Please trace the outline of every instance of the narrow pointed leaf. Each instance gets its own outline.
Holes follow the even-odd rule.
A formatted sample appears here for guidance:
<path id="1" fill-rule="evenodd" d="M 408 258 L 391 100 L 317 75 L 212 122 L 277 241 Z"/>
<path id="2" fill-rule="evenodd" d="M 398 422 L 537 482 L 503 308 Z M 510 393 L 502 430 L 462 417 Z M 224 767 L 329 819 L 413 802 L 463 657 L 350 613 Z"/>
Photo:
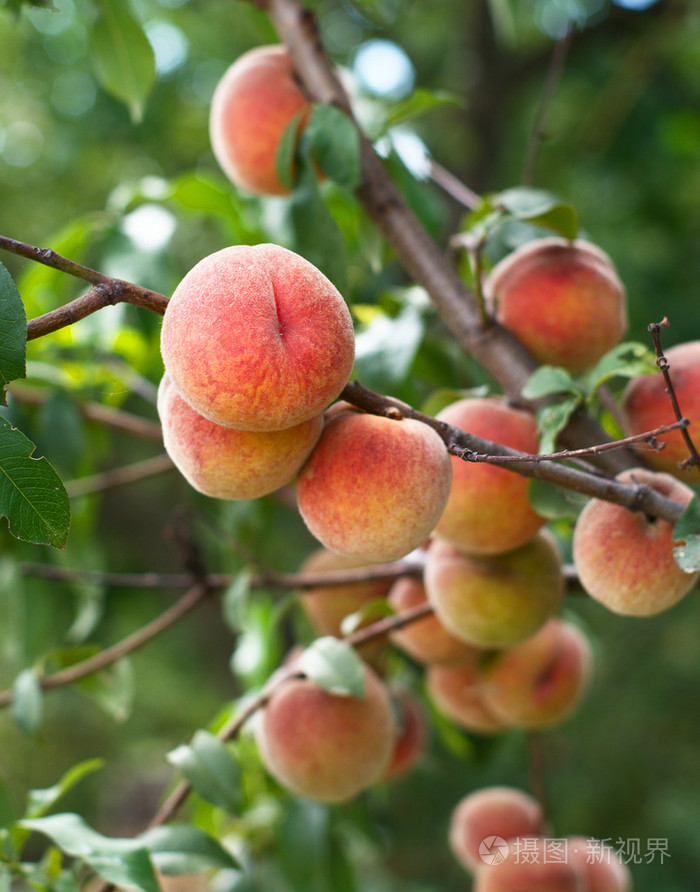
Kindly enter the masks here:
<path id="1" fill-rule="evenodd" d="M 0 262 L 0 405 L 6 405 L 5 387 L 11 380 L 25 377 L 26 335 L 26 316 L 23 304 L 15 283 L 7 269 Z"/>

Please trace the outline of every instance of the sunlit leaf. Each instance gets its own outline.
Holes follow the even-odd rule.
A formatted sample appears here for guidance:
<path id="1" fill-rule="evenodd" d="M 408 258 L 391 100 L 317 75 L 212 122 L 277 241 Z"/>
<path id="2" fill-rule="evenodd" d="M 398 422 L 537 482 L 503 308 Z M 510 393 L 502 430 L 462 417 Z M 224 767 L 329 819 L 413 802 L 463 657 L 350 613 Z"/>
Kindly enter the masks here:
<path id="1" fill-rule="evenodd" d="M 211 803 L 234 814 L 240 806 L 241 792 L 240 768 L 227 746 L 207 731 L 200 730 L 195 733 L 191 745 L 179 746 L 168 754 L 168 760 L 179 769 L 198 794 Z"/>
<path id="2" fill-rule="evenodd" d="M 19 726 L 26 734 L 34 734 L 40 728 L 43 718 L 43 693 L 36 673 L 31 669 L 26 669 L 19 674 L 13 685 L 12 715 Z"/>
<path id="3" fill-rule="evenodd" d="M 305 650 L 299 659 L 299 668 L 312 680 L 321 687 L 333 694 L 344 696 L 364 697 L 364 665 L 353 648 L 341 640 L 327 635 L 316 640 Z"/>
<path id="4" fill-rule="evenodd" d="M 499 193 L 491 198 L 495 203 L 504 208 L 517 219 L 548 229 L 568 239 L 574 239 L 578 231 L 578 226 L 576 210 L 572 205 L 545 191 L 526 187 L 516 187 Z"/>
<path id="5" fill-rule="evenodd" d="M 29 791 L 25 817 L 30 818 L 42 817 L 57 801 L 84 778 L 102 768 L 105 760 L 100 758 L 94 758 L 82 761 L 73 766 L 62 776 L 58 782 L 51 787 Z"/>
<path id="6" fill-rule="evenodd" d="M 690 502 L 674 527 L 673 534 L 673 541 L 678 543 L 674 548 L 674 557 L 679 567 L 686 572 L 694 572 L 700 570 L 700 499 L 696 494 Z"/>
<path id="7" fill-rule="evenodd" d="M 522 389 L 522 396 L 527 399 L 536 400 L 556 394 L 579 393 L 579 389 L 568 371 L 560 367 L 544 365 L 537 368 L 530 377 Z"/>

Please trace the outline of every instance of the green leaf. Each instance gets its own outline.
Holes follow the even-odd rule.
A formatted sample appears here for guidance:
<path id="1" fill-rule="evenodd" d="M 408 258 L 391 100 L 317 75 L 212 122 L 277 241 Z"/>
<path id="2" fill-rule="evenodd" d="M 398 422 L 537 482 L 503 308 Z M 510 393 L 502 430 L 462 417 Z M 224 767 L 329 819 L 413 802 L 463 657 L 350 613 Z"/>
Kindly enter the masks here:
<path id="1" fill-rule="evenodd" d="M 535 400 L 556 394 L 580 394 L 579 389 L 568 371 L 560 367 L 544 365 L 537 368 L 532 374 L 521 391 L 523 398 Z"/>
<path id="2" fill-rule="evenodd" d="M 679 567 L 686 572 L 694 572 L 700 570 L 700 499 L 697 495 L 692 498 L 674 527 L 673 534 L 673 541 L 680 543 L 674 547 L 674 557 Z"/>
<path id="3" fill-rule="evenodd" d="M 577 214 L 575 208 L 549 192 L 528 187 L 516 187 L 497 194 L 492 199 L 494 203 L 504 208 L 515 218 L 551 230 L 564 237 L 571 240 L 576 237 L 578 230 Z"/>
<path id="4" fill-rule="evenodd" d="M 124 722 L 130 717 L 135 694 L 135 685 L 134 674 L 131 662 L 127 659 L 121 659 L 99 671 L 91 674 L 76 682 L 76 686 L 81 690 L 101 708 L 114 720 L 118 722 Z"/>
<path id="5" fill-rule="evenodd" d="M 571 416 L 581 403 L 583 399 L 579 393 L 548 404 L 537 411 L 538 428 L 541 435 L 540 452 L 546 454 L 556 451 L 556 441 L 558 436 L 568 423 Z"/>
<path id="6" fill-rule="evenodd" d="M 10 532 L 18 538 L 37 544 L 48 544 L 62 548 L 66 540 L 70 523 L 70 505 L 68 496 L 61 480 L 46 458 L 33 458 L 34 444 L 4 418 L 0 418 L 0 517 L 7 516 Z"/>
<path id="7" fill-rule="evenodd" d="M 191 745 L 183 745 L 168 753 L 168 760 L 180 770 L 185 778 L 200 796 L 214 805 L 234 814 L 240 806 L 241 796 L 241 782 L 239 766 L 228 748 L 219 740 L 207 731 L 200 730 L 195 733 Z"/>
<path id="8" fill-rule="evenodd" d="M 348 261 L 346 243 L 336 222 L 323 200 L 312 162 L 304 152 L 300 151 L 298 158 L 299 168 L 295 187 L 288 205 L 288 210 L 293 238 L 292 248 L 320 269 L 335 285 L 342 294 L 346 291 Z"/>
<path id="9" fill-rule="evenodd" d="M 455 106 L 460 107 L 464 106 L 464 98 L 460 95 L 443 90 L 431 90 L 419 88 L 412 92 L 410 96 L 400 101 L 393 106 L 387 117 L 385 125 L 388 128 L 401 124 L 425 114 L 437 108 L 448 106 Z"/>
<path id="10" fill-rule="evenodd" d="M 18 675 L 13 685 L 13 692 L 12 711 L 13 717 L 21 729 L 27 734 L 31 735 L 35 733 L 41 725 L 43 717 L 43 693 L 36 673 L 31 669 L 25 669 Z"/>
<path id="11" fill-rule="evenodd" d="M 68 770 L 55 785 L 43 789 L 29 790 L 25 818 L 36 818 L 41 817 L 64 795 L 68 792 L 85 777 L 97 771 L 103 767 L 105 760 L 101 758 L 94 758 L 79 762 Z"/>
<path id="12" fill-rule="evenodd" d="M 358 610 L 345 616 L 341 623 L 340 631 L 345 636 L 350 635 L 362 626 L 383 619 L 396 613 L 394 609 L 385 598 L 379 598 L 365 604 Z"/>
<path id="13" fill-rule="evenodd" d="M 141 834 L 139 838 L 151 854 L 152 860 L 158 870 L 167 875 L 178 875 L 198 872 L 209 868 L 222 869 L 236 868 L 238 864 L 231 854 L 215 839 L 199 827 L 189 824 L 170 824 L 165 826 L 155 827 Z"/>
<path id="14" fill-rule="evenodd" d="M 316 639 L 299 657 L 299 668 L 310 679 L 330 693 L 342 696 L 364 697 L 365 692 L 363 663 L 353 648 L 342 640 L 329 636 Z"/>
<path id="15" fill-rule="evenodd" d="M 46 835 L 64 852 L 83 861 L 104 879 L 118 887 L 124 887 L 142 892 L 160 892 L 160 887 L 156 878 L 148 851 L 139 839 L 116 839 L 103 836 L 87 825 L 78 814 L 64 813 L 42 818 L 20 820 L 17 825 Z"/>
<path id="16" fill-rule="evenodd" d="M 528 496 L 533 509 L 548 520 L 577 517 L 588 498 L 580 494 L 541 480 L 531 479 L 528 485 Z"/>
<path id="17" fill-rule="evenodd" d="M 4 265 L 0 262 L 0 405 L 6 405 L 5 387 L 10 381 L 25 377 L 26 344 L 27 336 L 27 322 L 24 306 L 14 281 Z"/>
<path id="18" fill-rule="evenodd" d="M 294 184 L 296 164 L 296 153 L 299 140 L 301 120 L 306 112 L 301 111 L 293 117 L 283 132 L 277 151 L 275 159 L 276 172 L 281 183 L 287 188 L 291 190 Z"/>
<path id="19" fill-rule="evenodd" d="M 245 613 L 251 588 L 253 573 L 251 569 L 243 567 L 238 573 L 233 581 L 227 588 L 222 596 L 224 618 L 229 627 L 236 632 L 240 632 L 244 627 Z"/>
<path id="20" fill-rule="evenodd" d="M 356 127 L 347 115 L 335 106 L 316 104 L 313 108 L 309 121 L 303 134 L 312 156 L 322 171 L 341 187 L 352 190 L 359 186 L 361 181 L 360 142 Z"/>
<path id="21" fill-rule="evenodd" d="M 391 389 L 405 380 L 425 335 L 425 319 L 423 313 L 413 305 L 409 304 L 402 308 L 399 314 L 393 318 L 382 313 L 376 316 L 355 338 L 355 367 L 352 374 L 372 389 L 383 391 Z"/>
<path id="22" fill-rule="evenodd" d="M 636 342 L 623 342 L 604 355 L 593 368 L 588 371 L 585 376 L 585 384 L 591 395 L 611 379 L 616 377 L 629 378 L 658 371 L 655 360 L 655 353 L 644 344 Z"/>
<path id="23" fill-rule="evenodd" d="M 134 17 L 126 0 L 97 0 L 99 14 L 91 30 L 92 58 L 96 74 L 102 86 L 110 93 L 127 105 L 134 123 L 141 122 L 147 98 L 155 81 L 155 59 L 153 50 L 140 23 Z"/>

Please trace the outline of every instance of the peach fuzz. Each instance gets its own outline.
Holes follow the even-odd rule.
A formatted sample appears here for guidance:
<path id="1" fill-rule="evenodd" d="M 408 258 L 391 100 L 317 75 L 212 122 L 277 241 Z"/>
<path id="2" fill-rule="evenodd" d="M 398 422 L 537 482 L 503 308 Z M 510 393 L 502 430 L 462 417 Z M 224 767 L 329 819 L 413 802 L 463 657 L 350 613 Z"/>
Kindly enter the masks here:
<path id="1" fill-rule="evenodd" d="M 655 374 L 641 375 L 631 380 L 625 389 L 622 400 L 623 426 L 627 435 L 640 434 L 676 420 L 661 372 Z M 697 445 L 700 441 L 700 341 L 696 340 L 671 347 L 665 353 L 669 366 L 669 372 L 681 412 L 690 422 L 688 432 Z M 656 470 L 669 473 L 691 484 L 700 484 L 700 467 L 683 469 L 678 466 L 690 454 L 680 431 L 676 430 L 657 437 L 658 442 L 665 444 L 660 452 L 641 442 L 635 446 L 645 463 Z"/>
<path id="2" fill-rule="evenodd" d="M 527 543 L 512 551 L 494 556 L 469 556 L 448 543 L 435 540 L 428 551 L 424 576 L 426 592 L 438 618 L 453 635 L 479 648 L 499 648 L 510 647 L 534 634 L 557 610 L 563 593 L 563 582 L 561 556 L 553 538 L 540 532 Z"/>
<path id="3" fill-rule="evenodd" d="M 396 737 L 395 717 L 389 694 L 384 684 L 369 668 L 365 666 L 365 696 L 361 698 L 330 693 L 308 679 L 291 679 L 275 690 L 259 716 L 255 729 L 259 752 L 268 771 L 285 787 L 299 795 L 328 803 L 348 800 L 381 778 L 391 759 Z"/>
<path id="4" fill-rule="evenodd" d="M 421 759 L 426 749 L 428 740 L 428 723 L 423 709 L 420 703 L 412 693 L 405 689 L 393 689 L 392 695 L 398 726 L 394 747 L 390 761 L 383 775 L 383 780 L 396 780 L 412 771 Z"/>
<path id="5" fill-rule="evenodd" d="M 354 333 L 349 311 L 340 293 L 316 267 L 295 253 L 275 244 L 251 246 L 232 246 L 203 258 L 180 282 L 166 308 L 161 335 L 161 348 L 165 367 L 180 395 L 198 412 L 218 424 L 244 430 L 268 431 L 293 427 L 321 413 L 338 395 L 348 381 L 354 360 Z"/>
<path id="6" fill-rule="evenodd" d="M 453 481 L 447 505 L 435 528 L 435 535 L 470 553 L 479 554 L 496 554 L 516 548 L 530 539 L 545 521 L 531 506 L 528 495 L 528 479 L 511 470 L 484 463 L 474 463 L 452 456 Z M 460 399 L 439 413 L 437 419 L 484 439 L 530 454 L 538 452 L 538 437 L 535 418 L 529 413 L 512 408 L 500 397 Z"/>
<path id="7" fill-rule="evenodd" d="M 482 863 L 477 870 L 474 879 L 473 892 L 589 892 L 578 869 L 564 860 L 558 861 L 553 860 L 548 848 L 552 843 L 546 839 L 521 839 L 511 841 L 509 855 L 504 862 L 491 865 Z"/>
<path id="8" fill-rule="evenodd" d="M 426 664 L 452 664 L 466 660 L 478 653 L 478 649 L 451 634 L 434 613 L 390 633 L 391 642 L 419 663 Z M 398 615 L 427 601 L 423 580 L 411 577 L 400 577 L 392 586 L 388 595 L 388 601 Z"/>
<path id="9" fill-rule="evenodd" d="M 296 79 L 292 59 L 284 46 L 260 46 L 245 53 L 229 67 L 217 85 L 212 99 L 209 122 L 210 140 L 215 157 L 228 178 L 237 186 L 252 193 L 275 195 L 287 194 L 289 190 L 280 180 L 276 168 L 277 152 L 286 129 L 298 114 L 300 130 L 311 105 Z"/>
<path id="10" fill-rule="evenodd" d="M 521 728 L 537 728 L 557 724 L 569 715 L 582 697 L 589 681 L 591 662 L 591 650 L 587 639 L 577 627 L 558 618 L 552 618 L 534 636 L 508 650 L 494 655 L 482 669 L 481 697 L 486 708 L 502 722 Z"/>
<path id="11" fill-rule="evenodd" d="M 568 863 L 576 867 L 583 879 L 584 892 L 631 892 L 632 882 L 629 870 L 611 847 L 598 840 L 582 837 L 571 837 L 566 840 Z"/>
<path id="12" fill-rule="evenodd" d="M 607 254 L 590 242 L 553 237 L 530 241 L 496 264 L 487 278 L 485 288 L 488 305 L 498 321 L 518 337 L 538 362 L 563 367 L 576 375 L 591 367 L 606 353 L 620 342 L 627 328 L 626 297 L 625 290 Z"/>
<path id="13" fill-rule="evenodd" d="M 447 500 L 451 477 L 451 464 L 443 441 L 431 427 L 411 419 L 396 420 L 362 413 L 341 411 L 330 418 L 315 449 L 300 473 L 296 485 L 299 510 L 310 531 L 327 549 L 373 562 L 389 561 L 403 556 L 423 544 L 433 528 Z"/>
<path id="14" fill-rule="evenodd" d="M 505 786 L 489 786 L 470 793 L 459 802 L 452 812 L 448 837 L 451 850 L 459 862 L 469 871 L 473 872 L 484 863 L 479 853 L 480 844 L 489 837 L 499 837 L 507 841 L 516 837 L 530 837 L 543 835 L 545 830 L 542 808 L 534 797 L 518 789 Z"/>
<path id="15" fill-rule="evenodd" d="M 323 424 L 321 415 L 286 430 L 260 432 L 242 431 L 217 425 L 197 413 L 180 396 L 166 372 L 158 388 L 157 406 L 166 450 L 180 472 L 195 489 L 209 497 L 233 500 L 254 499 L 277 490 L 294 479 L 320 436 Z"/>
<path id="16" fill-rule="evenodd" d="M 685 572 L 676 564 L 673 553 L 673 527 L 666 520 L 651 518 L 639 511 L 634 512 L 609 502 L 592 498 L 579 515 L 574 529 L 573 546 L 574 564 L 582 586 L 589 595 L 615 613 L 641 617 L 654 615 L 673 606 L 695 585 L 700 574 Z M 671 476 L 642 469 L 629 469 L 616 476 L 619 482 L 642 484 L 683 505 L 687 505 L 693 496 L 692 489 Z"/>
<path id="17" fill-rule="evenodd" d="M 468 661 L 454 665 L 429 665 L 426 670 L 426 688 L 429 698 L 440 713 L 469 732 L 484 735 L 500 733 L 508 728 L 508 724 L 495 715 L 483 698 L 483 688 L 480 665 L 475 661 Z"/>

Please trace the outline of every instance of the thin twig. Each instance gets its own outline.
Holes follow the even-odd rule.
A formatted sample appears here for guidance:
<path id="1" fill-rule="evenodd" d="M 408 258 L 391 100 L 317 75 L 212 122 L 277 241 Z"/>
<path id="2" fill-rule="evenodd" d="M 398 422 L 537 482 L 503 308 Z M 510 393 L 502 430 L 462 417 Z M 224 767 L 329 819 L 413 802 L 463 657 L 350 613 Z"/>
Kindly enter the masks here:
<path id="1" fill-rule="evenodd" d="M 167 454 L 163 453 L 126 466 L 107 470 L 97 474 L 67 482 L 65 486 L 69 496 L 75 498 L 101 491 L 117 486 L 139 481 L 158 474 L 174 469 L 175 465 Z"/>
<path id="2" fill-rule="evenodd" d="M 95 402 L 76 402 L 77 409 L 85 418 L 111 427 L 129 432 L 146 439 L 162 443 L 162 430 L 160 424 L 144 417 Z M 8 387 L 8 393 L 16 400 L 34 405 L 41 405 L 46 402 L 50 395 L 50 391 L 13 381 Z"/>
<path id="3" fill-rule="evenodd" d="M 87 659 L 57 672 L 39 679 L 39 685 L 45 691 L 68 685 L 103 669 L 138 649 L 176 623 L 202 601 L 210 591 L 208 584 L 198 583 L 187 591 L 178 601 L 149 623 L 122 640 Z M 13 703 L 14 693 L 11 689 L 0 693 L 0 709 Z"/>
<path id="4" fill-rule="evenodd" d="M 430 178 L 453 198 L 465 207 L 473 211 L 482 205 L 482 198 L 462 182 L 450 171 L 431 158 L 429 161 L 430 167 L 429 172 Z"/>
<path id="5" fill-rule="evenodd" d="M 536 457 L 475 436 L 417 411 L 401 401 L 374 393 L 354 380 L 347 385 L 341 395 L 343 399 L 368 412 L 399 420 L 403 417 L 419 420 L 433 428 L 442 438 L 450 452 L 491 455 L 490 462 L 499 466 L 499 457 L 507 457 L 503 465 L 516 473 L 544 481 L 582 494 L 612 502 L 635 511 L 642 511 L 675 524 L 684 510 L 682 505 L 661 495 L 647 486 L 640 484 L 623 484 L 612 478 L 601 476 L 572 467 L 548 461 L 537 461 Z"/>
<path id="6" fill-rule="evenodd" d="M 527 142 L 521 178 L 521 184 L 529 186 L 533 185 L 535 177 L 535 169 L 538 152 L 546 133 L 544 123 L 548 110 L 564 69 L 564 65 L 572 42 L 574 31 L 573 23 L 569 22 L 563 36 L 556 41 L 545 80 L 532 128 Z"/>
<path id="7" fill-rule="evenodd" d="M 690 456 L 679 464 L 680 468 L 700 467 L 700 455 L 687 429 L 689 421 L 682 414 L 670 373 L 670 365 L 662 349 L 660 339 L 662 329 L 669 326 L 668 318 L 664 317 L 659 323 L 653 323 L 648 326 L 654 345 L 657 358 L 656 363 L 664 378 L 666 392 L 669 397 L 675 416 L 679 423 L 684 422 L 681 426 L 681 432 Z"/>

